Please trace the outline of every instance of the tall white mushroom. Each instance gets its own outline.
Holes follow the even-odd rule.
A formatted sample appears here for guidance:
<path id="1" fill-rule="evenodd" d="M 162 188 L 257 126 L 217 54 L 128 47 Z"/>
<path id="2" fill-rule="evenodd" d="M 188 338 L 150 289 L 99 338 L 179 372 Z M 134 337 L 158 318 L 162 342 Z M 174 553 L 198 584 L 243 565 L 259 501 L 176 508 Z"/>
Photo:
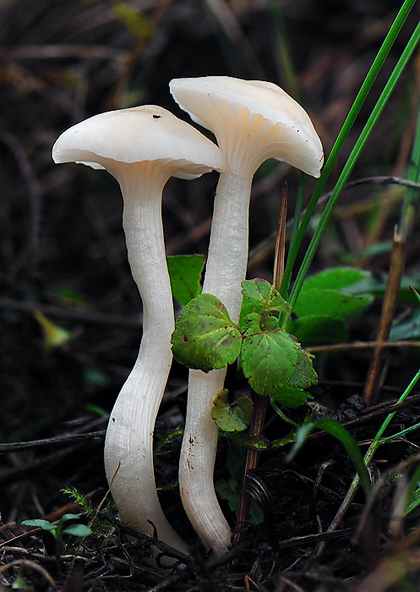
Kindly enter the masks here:
<path id="1" fill-rule="evenodd" d="M 170 284 L 166 262 L 161 213 L 162 189 L 171 176 L 187 179 L 194 179 L 213 169 L 221 170 L 224 166 L 224 159 L 218 147 L 190 125 L 177 118 L 165 109 L 155 106 L 142 106 L 99 114 L 72 127 L 63 133 L 55 143 L 52 154 L 55 163 L 76 162 L 107 170 L 119 181 L 124 201 L 123 222 L 130 265 L 143 302 L 143 334 L 137 360 L 112 409 L 106 434 L 105 451 L 105 468 L 113 497 L 123 521 L 150 535 L 155 527 L 160 540 L 184 552 L 189 550 L 169 524 L 163 513 L 157 495 L 153 466 L 153 434 L 156 417 L 165 387 L 172 360 L 170 338 L 174 328 L 174 315 Z"/>
<path id="2" fill-rule="evenodd" d="M 319 176 L 323 161 L 322 145 L 310 119 L 302 107 L 274 83 L 259 81 L 246 81 L 223 76 L 211 76 L 198 78 L 172 80 L 170 84 L 171 93 L 181 108 L 187 112 L 195 122 L 212 131 L 226 160 L 226 170 L 220 175 L 215 202 L 203 291 L 215 295 L 225 304 L 233 321 L 237 321 L 242 300 L 241 283 L 246 274 L 248 255 L 248 230 L 249 202 L 252 179 L 259 166 L 267 159 L 274 158 L 290 164 L 315 177 Z M 180 486 L 183 503 L 190 520 L 207 548 L 212 548 L 218 555 L 226 550 L 231 538 L 231 530 L 221 511 L 214 491 L 213 476 L 217 439 L 217 427 L 211 418 L 211 409 L 216 393 L 223 388 L 226 370 L 222 369 L 205 374 L 197 370 L 190 371 L 187 417 L 180 462 Z"/>

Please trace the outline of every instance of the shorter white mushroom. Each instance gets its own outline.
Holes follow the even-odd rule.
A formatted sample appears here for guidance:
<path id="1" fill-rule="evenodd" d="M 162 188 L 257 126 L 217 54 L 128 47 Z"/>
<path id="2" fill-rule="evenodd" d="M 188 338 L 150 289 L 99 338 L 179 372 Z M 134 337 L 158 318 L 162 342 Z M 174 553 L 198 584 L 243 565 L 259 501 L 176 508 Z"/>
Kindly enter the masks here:
<path id="1" fill-rule="evenodd" d="M 215 295 L 225 304 L 233 321 L 237 321 L 242 300 L 241 283 L 246 273 L 248 257 L 248 230 L 249 202 L 252 180 L 257 169 L 267 159 L 274 158 L 290 164 L 315 177 L 319 176 L 323 161 L 322 145 L 310 119 L 304 109 L 280 88 L 274 84 L 262 81 L 248 81 L 222 76 L 210 76 L 201 78 L 175 79 L 170 82 L 171 92 L 177 102 L 195 122 L 212 131 L 226 160 L 226 170 L 220 175 L 215 202 L 203 291 Z M 180 462 L 180 488 L 184 506 L 193 525 L 207 547 L 219 554 L 224 552 L 229 544 L 231 536 L 230 528 L 221 511 L 214 492 L 213 474 L 217 440 L 217 427 L 211 418 L 211 409 L 216 393 L 223 388 L 226 370 L 222 369 L 205 374 L 197 370 L 190 371 L 187 417 Z"/>
<path id="2" fill-rule="evenodd" d="M 60 136 L 53 147 L 53 158 L 56 163 L 76 162 L 107 170 L 119 181 L 124 201 L 123 224 L 131 270 L 143 302 L 143 334 L 137 361 L 118 397 L 110 416 L 105 443 L 105 466 L 113 497 L 123 521 L 150 535 L 155 526 L 159 539 L 183 552 L 188 552 L 188 548 L 168 523 L 158 500 L 153 467 L 153 434 L 156 417 L 165 387 L 172 360 L 170 338 L 174 328 L 174 312 L 169 278 L 166 263 L 161 214 L 162 190 L 170 176 L 188 179 L 194 179 L 213 169 L 221 170 L 224 166 L 224 160 L 217 146 L 188 124 L 158 106 L 143 106 L 100 114 L 71 127 Z"/>

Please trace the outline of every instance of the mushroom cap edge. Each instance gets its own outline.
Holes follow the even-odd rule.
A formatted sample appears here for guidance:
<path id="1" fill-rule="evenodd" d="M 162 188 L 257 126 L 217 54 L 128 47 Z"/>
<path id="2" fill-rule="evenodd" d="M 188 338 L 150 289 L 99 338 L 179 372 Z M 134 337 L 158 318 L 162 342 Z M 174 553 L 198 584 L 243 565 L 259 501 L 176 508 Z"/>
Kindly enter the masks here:
<path id="1" fill-rule="evenodd" d="M 276 84 L 270 82 L 257 80 L 244 80 L 226 76 L 208 76 L 204 77 L 172 79 L 169 85 L 171 93 L 178 105 L 189 114 L 193 121 L 217 134 L 214 124 L 215 119 L 214 112 L 223 110 L 223 103 L 228 105 L 239 114 L 244 107 L 251 115 L 258 113 L 272 125 L 287 133 L 289 138 L 299 138 L 297 142 L 293 141 L 289 144 L 294 147 L 300 146 L 301 152 L 299 162 L 303 158 L 308 161 L 302 167 L 300 162 L 293 163 L 294 157 L 289 160 L 282 155 L 277 157 L 275 148 L 271 157 L 288 162 L 315 177 L 319 177 L 324 160 L 323 148 L 319 137 L 308 114 L 301 105 Z M 226 128 L 226 116 L 220 118 L 221 124 Z M 280 152 L 283 150 L 279 141 Z"/>
<path id="2" fill-rule="evenodd" d="M 52 150 L 52 158 L 56 164 L 72 162 L 82 163 L 97 169 L 106 168 L 106 161 L 123 162 L 128 164 L 144 161 L 159 161 L 163 163 L 173 163 L 175 170 L 172 175 L 187 179 L 195 178 L 214 169 L 220 171 L 225 165 L 223 156 L 219 148 L 210 140 L 188 123 L 183 121 L 164 108 L 152 105 L 142 106 L 105 112 L 91 117 L 69 128 L 61 134 L 54 144 Z"/>

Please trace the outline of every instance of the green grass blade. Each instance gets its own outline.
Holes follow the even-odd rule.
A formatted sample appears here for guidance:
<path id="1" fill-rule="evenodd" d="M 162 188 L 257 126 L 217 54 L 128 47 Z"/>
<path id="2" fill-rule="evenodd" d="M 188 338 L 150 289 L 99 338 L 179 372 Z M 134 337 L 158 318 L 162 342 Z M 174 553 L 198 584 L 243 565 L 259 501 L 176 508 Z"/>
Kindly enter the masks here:
<path id="1" fill-rule="evenodd" d="M 347 430 L 337 421 L 329 418 L 325 418 L 309 424 L 306 424 L 299 428 L 296 435 L 296 440 L 288 459 L 292 458 L 302 445 L 313 429 L 318 428 L 325 431 L 337 439 L 343 444 L 355 467 L 359 477 L 367 500 L 371 490 L 370 480 L 362 455 L 356 442 Z"/>
<path id="2" fill-rule="evenodd" d="M 419 23 L 407 44 L 380 96 L 351 153 L 337 181 L 336 185 L 320 219 L 318 226 L 305 254 L 289 299 L 292 308 L 296 301 L 299 292 L 316 250 L 320 242 L 338 199 L 347 181 L 349 176 L 367 141 L 372 130 L 379 118 L 406 65 L 415 49 L 420 39 L 420 23 Z"/>
<path id="3" fill-rule="evenodd" d="M 410 187 L 406 190 L 400 216 L 400 232 L 402 236 L 406 238 L 410 231 L 413 224 L 415 212 L 415 207 L 419 199 L 420 195 L 419 191 L 414 188 Z M 415 138 L 411 156 L 411 164 L 408 173 L 408 180 L 419 183 L 420 179 L 420 106 L 419 104 Z"/>
<path id="4" fill-rule="evenodd" d="M 325 164 L 320 178 L 318 181 L 311 199 L 309 203 L 293 242 L 293 247 L 289 249 L 284 276 L 286 281 L 290 278 L 295 260 L 311 217 L 316 207 L 318 201 L 335 162 L 363 104 L 380 70 L 406 19 L 415 3 L 415 0 L 405 0 L 390 29 L 365 79 L 344 123 L 328 158 Z M 294 302 L 300 289 L 300 285 L 295 284 L 295 288 L 292 292 Z M 303 277 L 299 282 L 303 281 Z"/>

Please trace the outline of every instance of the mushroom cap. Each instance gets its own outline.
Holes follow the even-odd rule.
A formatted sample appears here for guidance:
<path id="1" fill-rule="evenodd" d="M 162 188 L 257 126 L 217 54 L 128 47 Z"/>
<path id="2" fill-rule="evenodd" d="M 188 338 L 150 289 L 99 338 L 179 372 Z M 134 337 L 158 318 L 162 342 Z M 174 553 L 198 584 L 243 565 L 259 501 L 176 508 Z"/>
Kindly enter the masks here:
<path id="1" fill-rule="evenodd" d="M 258 115 L 263 118 L 266 130 L 268 125 L 275 133 L 270 132 L 265 138 L 256 134 L 255 144 L 266 141 L 265 147 L 258 146 L 255 150 L 263 150 L 262 159 L 273 158 L 286 162 L 315 177 L 319 177 L 324 158 L 322 144 L 306 111 L 281 88 L 271 82 L 238 79 L 225 76 L 209 76 L 196 78 L 175 79 L 170 82 L 170 90 L 175 100 L 183 110 L 187 110 L 193 121 L 214 132 L 221 146 L 220 136 L 227 132 L 230 120 L 234 118 L 236 126 L 249 129 L 252 118 Z"/>
<path id="2" fill-rule="evenodd" d="M 127 164 L 145 161 L 158 161 L 162 164 L 170 164 L 173 176 L 186 179 L 196 178 L 214 169 L 221 171 L 224 167 L 224 159 L 218 147 L 192 126 L 181 120 L 165 109 L 151 104 L 137 107 L 106 112 L 96 115 L 73 126 L 61 134 L 53 146 L 52 157 L 55 163 L 77 162 L 99 169 L 107 168 L 107 161 L 122 162 Z"/>

